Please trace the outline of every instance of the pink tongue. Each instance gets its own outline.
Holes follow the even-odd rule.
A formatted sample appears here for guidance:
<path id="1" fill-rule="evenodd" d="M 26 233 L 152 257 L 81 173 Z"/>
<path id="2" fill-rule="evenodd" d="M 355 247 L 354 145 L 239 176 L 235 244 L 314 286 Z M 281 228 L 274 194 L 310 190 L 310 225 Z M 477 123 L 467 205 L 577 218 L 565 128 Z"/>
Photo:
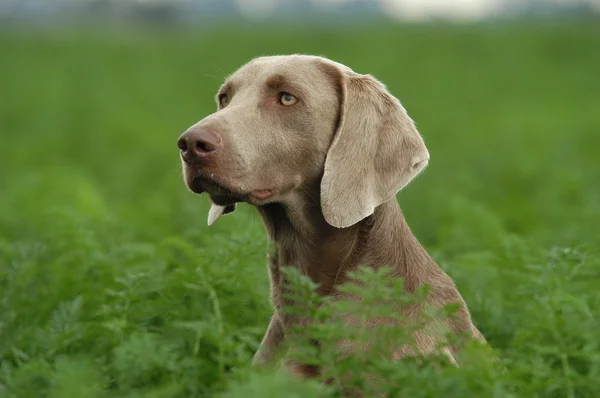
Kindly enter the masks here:
<path id="1" fill-rule="evenodd" d="M 258 199 L 263 200 L 268 198 L 273 195 L 273 190 L 269 189 L 265 189 L 267 190 L 256 190 L 252 192 L 252 196 Z"/>

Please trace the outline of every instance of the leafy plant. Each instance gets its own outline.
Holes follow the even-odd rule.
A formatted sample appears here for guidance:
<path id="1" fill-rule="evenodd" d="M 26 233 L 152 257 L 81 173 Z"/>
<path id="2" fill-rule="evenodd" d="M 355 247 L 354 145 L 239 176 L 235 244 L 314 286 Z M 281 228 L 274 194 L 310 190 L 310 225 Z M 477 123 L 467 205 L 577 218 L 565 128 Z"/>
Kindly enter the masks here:
<path id="1" fill-rule="evenodd" d="M 461 26 L 401 26 L 384 24 L 340 30 L 245 26 L 181 31 L 64 29 L 35 31 L 0 29 L 0 398 L 78 397 L 251 397 L 336 396 L 351 387 L 395 397 L 597 397 L 600 390 L 600 289 L 600 229 L 600 116 L 598 109 L 600 57 L 597 26 L 580 22 L 542 25 L 530 22 L 525 25 Z M 182 182 L 175 141 L 183 129 L 214 110 L 213 98 L 223 76 L 257 55 L 290 52 L 322 54 L 380 79 L 401 99 L 425 139 L 433 159 L 425 172 L 397 197 L 415 235 L 456 283 L 490 348 L 467 342 L 458 368 L 445 365 L 443 358 L 416 356 L 396 363 L 381 354 L 391 345 L 410 344 L 410 328 L 366 328 L 362 320 L 401 315 L 397 308 L 426 299 L 427 290 L 406 294 L 400 281 L 386 278 L 386 269 L 357 271 L 337 301 L 321 299 L 308 279 L 288 269 L 292 299 L 303 303 L 288 315 L 310 319 L 308 328 L 291 330 L 285 358 L 321 366 L 330 384 L 297 380 L 281 367 L 260 372 L 249 367 L 272 313 L 265 259 L 267 240 L 259 216 L 247 204 L 207 229 L 208 200 L 190 194 Z M 343 340 L 370 343 L 352 355 L 339 356 Z M 452 316 L 452 308 L 428 311 L 424 323 Z M 357 314 L 356 322 L 343 323 L 343 313 Z"/>

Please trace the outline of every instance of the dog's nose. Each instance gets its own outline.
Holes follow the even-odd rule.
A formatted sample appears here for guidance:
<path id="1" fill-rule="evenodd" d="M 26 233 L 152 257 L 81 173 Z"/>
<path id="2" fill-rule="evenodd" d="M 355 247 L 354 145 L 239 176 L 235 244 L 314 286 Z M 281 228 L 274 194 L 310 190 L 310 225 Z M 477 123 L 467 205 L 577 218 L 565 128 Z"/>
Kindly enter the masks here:
<path id="1" fill-rule="evenodd" d="M 205 129 L 193 129 L 189 129 L 189 130 L 182 134 L 178 140 L 178 146 L 181 152 L 182 157 L 187 161 L 198 157 L 207 155 L 216 151 L 222 146 L 222 139 L 216 132 Z"/>

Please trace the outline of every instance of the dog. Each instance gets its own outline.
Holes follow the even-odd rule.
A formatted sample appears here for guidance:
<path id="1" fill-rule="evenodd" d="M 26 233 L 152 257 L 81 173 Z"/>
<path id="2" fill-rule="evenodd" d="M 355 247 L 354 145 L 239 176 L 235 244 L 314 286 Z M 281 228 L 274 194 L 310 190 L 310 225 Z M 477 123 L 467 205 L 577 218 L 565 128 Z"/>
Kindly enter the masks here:
<path id="1" fill-rule="evenodd" d="M 414 123 L 398 100 L 372 75 L 355 73 L 348 67 L 323 57 L 295 54 L 255 58 L 232 74 L 219 89 L 216 99 L 218 110 L 195 124 L 178 138 L 186 186 L 196 194 L 207 193 L 212 203 L 208 219 L 209 226 L 223 215 L 233 212 L 238 202 L 247 202 L 257 208 L 275 249 L 268 261 L 274 313 L 253 362 L 257 367 L 267 363 L 286 337 L 286 330 L 302 321 L 284 313 L 283 307 L 294 304 L 284 297 L 286 282 L 280 267 L 294 267 L 318 285 L 317 293 L 323 296 L 344 297 L 337 289 L 359 265 L 375 268 L 386 265 L 392 268 L 394 277 L 403 278 L 405 290 L 412 292 L 426 284 L 431 289 L 426 303 L 437 308 L 456 302 L 459 306 L 456 316 L 442 325 L 453 334 L 466 333 L 471 339 L 486 341 L 473 323 L 466 305 L 452 280 L 434 261 L 414 236 L 406 222 L 395 196 L 427 166 L 430 158 L 428 150 Z M 426 354 L 433 351 L 442 337 L 417 331 L 414 337 L 419 353 Z M 409 307 L 401 310 L 406 319 L 417 322 L 421 307 Z M 444 350 L 450 362 L 457 364 L 458 346 L 448 343 Z M 401 347 L 390 353 L 395 360 L 415 353 Z M 295 366 L 293 371 L 309 378 L 314 372 L 308 367 Z"/>

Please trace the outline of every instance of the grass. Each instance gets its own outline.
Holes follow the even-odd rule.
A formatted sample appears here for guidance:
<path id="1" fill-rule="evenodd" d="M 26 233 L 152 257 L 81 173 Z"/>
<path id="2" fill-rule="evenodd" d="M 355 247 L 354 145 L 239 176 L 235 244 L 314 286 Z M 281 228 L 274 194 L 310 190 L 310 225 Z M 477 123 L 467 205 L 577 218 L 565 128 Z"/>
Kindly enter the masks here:
<path id="1" fill-rule="evenodd" d="M 343 30 L 229 27 L 206 31 L 147 31 L 134 29 L 110 33 L 94 31 L 32 32 L 3 31 L 0 35 L 0 274 L 0 397 L 277 397 L 334 396 L 339 390 L 294 380 L 282 373 L 251 372 L 248 365 L 271 315 L 265 257 L 267 242 L 258 215 L 247 205 L 207 228 L 208 199 L 190 194 L 181 182 L 176 140 L 181 131 L 214 110 L 213 94 L 225 75 L 258 54 L 299 52 L 322 54 L 380 78 L 403 103 L 424 135 L 432 157 L 429 168 L 397 197 L 417 237 L 456 281 L 477 324 L 509 372 L 497 375 L 485 361 L 493 355 L 475 348 L 463 369 L 355 360 L 343 366 L 358 373 L 367 369 L 402 387 L 384 387 L 391 396 L 600 397 L 600 294 L 597 287 L 600 274 L 600 112 L 600 32 L 597 27 L 573 23 L 564 25 L 461 27 L 368 27 Z M 310 283 L 299 278 L 299 291 L 310 297 Z M 365 385 L 367 392 L 382 387 Z"/>

